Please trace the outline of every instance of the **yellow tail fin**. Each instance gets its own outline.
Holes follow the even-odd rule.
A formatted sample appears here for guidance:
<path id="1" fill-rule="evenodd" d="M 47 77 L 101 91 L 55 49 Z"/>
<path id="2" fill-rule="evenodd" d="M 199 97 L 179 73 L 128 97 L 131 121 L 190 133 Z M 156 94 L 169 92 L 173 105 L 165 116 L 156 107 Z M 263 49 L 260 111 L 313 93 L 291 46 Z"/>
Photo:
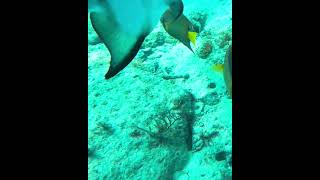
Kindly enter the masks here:
<path id="1" fill-rule="evenodd" d="M 214 64 L 212 67 L 213 70 L 217 72 L 223 72 L 224 68 L 223 64 Z"/>
<path id="2" fill-rule="evenodd" d="M 195 47 L 196 45 L 196 39 L 197 33 L 195 32 L 190 32 L 189 30 L 188 35 L 188 37 L 190 41 L 194 44 Z"/>

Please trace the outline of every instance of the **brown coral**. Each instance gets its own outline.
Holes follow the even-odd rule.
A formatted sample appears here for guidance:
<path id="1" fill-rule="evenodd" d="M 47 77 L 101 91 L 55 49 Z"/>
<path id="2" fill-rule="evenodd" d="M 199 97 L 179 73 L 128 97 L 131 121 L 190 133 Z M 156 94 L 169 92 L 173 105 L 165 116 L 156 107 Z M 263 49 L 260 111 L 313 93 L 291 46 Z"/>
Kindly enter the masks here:
<path id="1" fill-rule="evenodd" d="M 200 58 L 205 59 L 210 55 L 213 49 L 213 45 L 212 45 L 211 41 L 206 41 L 202 46 L 200 49 L 199 53 L 198 54 Z"/>

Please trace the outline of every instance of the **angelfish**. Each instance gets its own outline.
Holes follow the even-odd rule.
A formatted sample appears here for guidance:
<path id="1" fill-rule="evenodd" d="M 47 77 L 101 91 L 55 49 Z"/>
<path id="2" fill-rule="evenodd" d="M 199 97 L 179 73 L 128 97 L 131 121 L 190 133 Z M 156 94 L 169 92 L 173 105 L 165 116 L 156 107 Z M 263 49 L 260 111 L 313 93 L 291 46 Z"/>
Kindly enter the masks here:
<path id="1" fill-rule="evenodd" d="M 90 19 L 94 29 L 109 51 L 111 55 L 110 67 L 108 71 L 105 75 L 105 80 L 113 77 L 126 67 L 134 58 L 138 52 L 144 40 L 160 20 L 160 18 L 166 32 L 180 41 L 192 51 L 190 44 L 191 41 L 195 46 L 197 32 L 195 32 L 192 24 L 183 14 L 183 4 L 181 0 L 88 0 Z"/>
<path id="2" fill-rule="evenodd" d="M 225 55 L 224 64 L 219 64 L 213 65 L 213 69 L 214 71 L 223 72 L 224 79 L 225 83 L 228 93 L 232 100 L 232 45 L 230 45 Z"/>

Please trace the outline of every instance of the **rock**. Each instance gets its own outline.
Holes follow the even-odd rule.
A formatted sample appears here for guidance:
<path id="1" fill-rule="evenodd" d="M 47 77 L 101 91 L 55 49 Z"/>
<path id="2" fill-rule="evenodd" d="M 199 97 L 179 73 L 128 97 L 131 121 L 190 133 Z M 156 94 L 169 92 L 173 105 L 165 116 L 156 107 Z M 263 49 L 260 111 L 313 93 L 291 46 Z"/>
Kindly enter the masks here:
<path id="1" fill-rule="evenodd" d="M 225 151 L 221 151 L 219 152 L 215 155 L 215 159 L 218 161 L 221 161 L 226 159 L 226 157 L 227 153 Z"/>
<path id="2" fill-rule="evenodd" d="M 208 88 L 214 89 L 216 86 L 217 85 L 213 82 L 211 83 L 209 83 Z"/>

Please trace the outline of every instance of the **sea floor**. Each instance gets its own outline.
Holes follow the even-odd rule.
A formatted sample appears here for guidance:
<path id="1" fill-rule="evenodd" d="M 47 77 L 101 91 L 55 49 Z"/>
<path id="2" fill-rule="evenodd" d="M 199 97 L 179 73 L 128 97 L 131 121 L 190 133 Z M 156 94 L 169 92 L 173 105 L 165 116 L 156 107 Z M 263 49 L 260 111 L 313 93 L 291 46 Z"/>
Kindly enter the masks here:
<path id="1" fill-rule="evenodd" d="M 231 179 L 232 169 L 232 101 L 228 96 L 222 73 L 213 70 L 213 65 L 223 63 L 226 51 L 232 40 L 232 11 L 231 0 L 204 0 L 192 1 L 184 1 L 185 6 L 184 13 L 200 30 L 196 46 L 192 46 L 196 53 L 193 53 L 181 43 L 167 34 L 160 23 L 146 39 L 139 52 L 132 62 L 115 77 L 105 81 L 104 76 L 109 67 L 110 55 L 105 46 L 100 42 L 88 21 L 88 72 L 89 93 L 88 114 L 88 180 L 111 179 L 154 180 L 198 180 L 205 179 L 216 180 Z"/>

